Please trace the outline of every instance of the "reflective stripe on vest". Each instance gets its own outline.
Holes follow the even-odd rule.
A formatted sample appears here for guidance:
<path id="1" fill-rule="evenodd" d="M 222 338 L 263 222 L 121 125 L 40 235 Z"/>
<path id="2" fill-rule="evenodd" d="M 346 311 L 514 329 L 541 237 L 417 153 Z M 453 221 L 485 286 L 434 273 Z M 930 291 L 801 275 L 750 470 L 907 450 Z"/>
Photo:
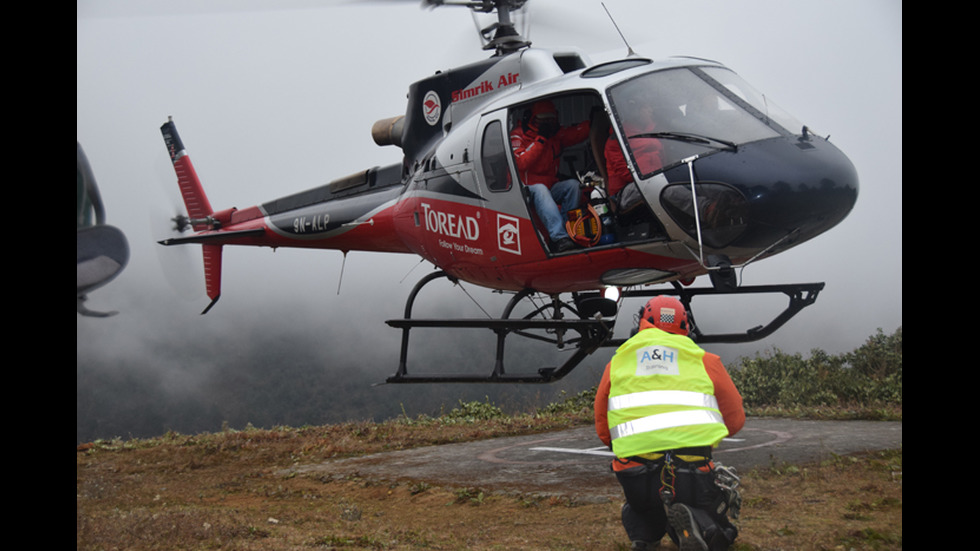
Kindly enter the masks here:
<path id="1" fill-rule="evenodd" d="M 700 425 L 714 423 L 724 423 L 720 412 L 707 410 L 687 410 L 657 414 L 620 424 L 610 429 L 610 434 L 613 439 L 621 438 L 652 431 L 692 425 Z"/>
<path id="2" fill-rule="evenodd" d="M 718 402 L 714 396 L 697 392 L 665 390 L 654 390 L 616 396 L 609 399 L 608 407 L 609 411 L 634 407 L 657 405 L 676 405 L 718 409 Z"/>

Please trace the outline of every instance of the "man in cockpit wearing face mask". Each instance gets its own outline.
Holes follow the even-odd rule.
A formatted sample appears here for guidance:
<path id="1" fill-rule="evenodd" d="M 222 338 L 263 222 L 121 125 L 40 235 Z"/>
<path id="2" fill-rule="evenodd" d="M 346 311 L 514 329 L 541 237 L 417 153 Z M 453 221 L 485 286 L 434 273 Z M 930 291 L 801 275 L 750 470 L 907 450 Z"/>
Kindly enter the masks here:
<path id="1" fill-rule="evenodd" d="M 588 121 L 562 128 L 558 122 L 558 113 L 552 101 L 542 100 L 533 105 L 528 122 L 515 128 L 510 136 L 511 144 L 520 178 L 530 192 L 535 210 L 545 225 L 555 251 L 567 251 L 575 246 L 565 228 L 565 218 L 568 212 L 578 207 L 581 196 L 578 180 L 573 179 L 558 181 L 558 170 L 562 149 L 588 139 L 590 125 Z"/>

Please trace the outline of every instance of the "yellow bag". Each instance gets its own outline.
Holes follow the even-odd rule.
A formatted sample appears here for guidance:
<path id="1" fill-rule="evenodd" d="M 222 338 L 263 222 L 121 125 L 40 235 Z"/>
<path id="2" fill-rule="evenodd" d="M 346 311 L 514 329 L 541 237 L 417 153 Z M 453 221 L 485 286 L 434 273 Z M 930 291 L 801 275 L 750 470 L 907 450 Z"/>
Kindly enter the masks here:
<path id="1" fill-rule="evenodd" d="M 590 247 L 596 244 L 602 236 L 602 226 L 600 218 L 595 209 L 590 204 L 584 207 L 572 210 L 568 214 L 566 224 L 566 230 L 572 240 L 581 246 L 586 247 Z"/>

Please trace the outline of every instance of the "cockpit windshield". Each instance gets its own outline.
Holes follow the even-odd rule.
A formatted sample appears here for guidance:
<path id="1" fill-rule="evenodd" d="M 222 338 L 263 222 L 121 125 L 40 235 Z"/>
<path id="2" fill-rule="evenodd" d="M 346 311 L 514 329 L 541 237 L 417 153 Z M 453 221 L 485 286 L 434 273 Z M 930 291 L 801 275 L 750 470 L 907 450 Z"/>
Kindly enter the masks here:
<path id="1" fill-rule="evenodd" d="M 609 96 L 613 112 L 629 154 L 643 178 L 677 164 L 690 156 L 715 150 L 734 149 L 739 145 L 759 140 L 802 132 L 802 125 L 780 110 L 731 71 L 720 67 L 690 67 L 653 72 L 610 87 Z"/>

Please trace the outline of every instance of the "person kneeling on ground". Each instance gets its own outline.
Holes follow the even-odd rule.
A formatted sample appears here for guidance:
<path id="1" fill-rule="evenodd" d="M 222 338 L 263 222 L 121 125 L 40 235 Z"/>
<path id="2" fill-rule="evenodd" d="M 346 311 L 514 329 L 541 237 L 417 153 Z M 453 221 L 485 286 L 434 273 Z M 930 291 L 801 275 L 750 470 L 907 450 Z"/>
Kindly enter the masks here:
<path id="1" fill-rule="evenodd" d="M 723 438 L 736 434 L 744 425 L 745 415 L 740 395 L 718 356 L 704 351 L 690 339 L 686 310 L 679 300 L 666 296 L 652 298 L 641 310 L 638 332 L 618 348 L 605 370 L 595 398 L 595 427 L 598 437 L 616 454 L 611 466 L 627 498 L 621 513 L 622 523 L 635 551 L 655 549 L 666 532 L 682 551 L 727 549 L 737 536 L 737 530 L 724 514 L 732 501 L 715 482 L 716 467 L 712 460 L 712 450 Z"/>

